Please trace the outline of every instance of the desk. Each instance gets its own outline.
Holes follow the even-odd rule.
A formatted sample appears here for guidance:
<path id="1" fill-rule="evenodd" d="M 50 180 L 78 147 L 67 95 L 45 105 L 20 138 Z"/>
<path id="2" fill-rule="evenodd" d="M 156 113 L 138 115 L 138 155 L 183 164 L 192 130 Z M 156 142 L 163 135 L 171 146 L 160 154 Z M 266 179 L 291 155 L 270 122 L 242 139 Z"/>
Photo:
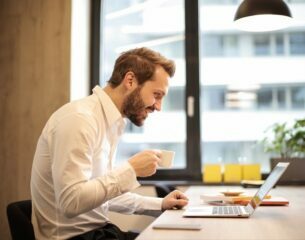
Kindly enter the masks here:
<path id="1" fill-rule="evenodd" d="M 250 218 L 183 218 L 182 214 L 184 210 L 167 210 L 161 215 L 138 236 L 137 240 L 149 240 L 178 239 L 192 240 L 211 239 L 219 239 L 223 240 L 228 239 L 255 239 L 278 240 L 283 239 L 288 240 L 299 239 L 297 240 L 305 239 L 305 186 L 278 186 L 270 191 L 270 195 L 275 196 L 281 196 L 287 198 L 290 202 L 289 206 L 259 206 Z M 205 186 L 192 186 L 185 192 L 190 200 L 189 205 L 198 205 L 203 204 L 200 198 L 200 194 L 230 189 L 234 190 L 241 189 L 240 187 L 233 187 L 223 186 L 219 187 Z M 162 230 L 152 229 L 153 223 L 175 223 L 173 222 L 186 223 L 201 223 L 203 227 L 200 231 L 186 230 Z M 243 191 L 254 192 L 258 189 L 242 189 Z"/>

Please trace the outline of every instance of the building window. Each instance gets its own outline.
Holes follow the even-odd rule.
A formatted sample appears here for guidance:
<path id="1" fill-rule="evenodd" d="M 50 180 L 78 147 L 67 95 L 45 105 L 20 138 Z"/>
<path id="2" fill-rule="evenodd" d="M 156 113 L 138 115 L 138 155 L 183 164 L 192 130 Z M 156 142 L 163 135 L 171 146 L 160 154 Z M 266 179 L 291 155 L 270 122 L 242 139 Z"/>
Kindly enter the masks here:
<path id="1" fill-rule="evenodd" d="M 258 56 L 266 56 L 271 54 L 270 44 L 269 37 L 268 35 L 254 35 L 254 54 Z"/>
<path id="2" fill-rule="evenodd" d="M 258 144 L 266 128 L 275 123 L 304 117 L 305 76 L 304 72 L 305 58 L 305 27 L 302 26 L 265 34 L 241 32 L 233 27 L 232 20 L 240 0 L 219 0 L 215 1 L 205 0 L 192 1 L 184 0 L 103 0 L 93 0 L 101 4 L 100 19 L 100 65 L 93 66 L 101 72 L 96 79 L 102 87 L 109 78 L 115 60 L 120 52 L 131 48 L 145 46 L 161 52 L 164 55 L 175 60 L 177 67 L 177 72 L 171 82 L 170 91 L 164 102 L 163 111 L 152 115 L 141 129 L 129 124 L 117 151 L 117 162 L 124 161 L 137 152 L 149 148 L 159 148 L 177 151 L 173 170 L 160 169 L 153 179 L 200 180 L 201 165 L 205 163 L 232 163 L 243 159 L 248 162 L 261 163 L 263 172 L 269 172 L 268 155 L 263 152 L 262 146 Z M 305 1 L 291 1 L 291 10 L 297 3 L 298 11 L 305 11 Z M 194 115 L 190 114 L 189 107 L 191 102 L 194 110 Z M 305 21 L 305 13 L 300 18 Z"/>
<path id="3" fill-rule="evenodd" d="M 237 163 L 241 160 L 247 163 L 261 163 L 263 172 L 269 172 L 269 155 L 263 152 L 263 147 L 259 144 L 264 132 L 270 125 L 304 117 L 305 55 L 304 48 L 305 44 L 305 27 L 291 28 L 275 32 L 263 33 L 253 33 L 238 31 L 230 27 L 238 3 L 227 4 L 221 1 L 213 5 L 209 4 L 204 0 L 200 0 L 200 41 L 202 50 L 200 55 L 201 69 L 200 79 L 201 85 L 201 140 L 202 154 L 201 159 L 202 165 L 206 163 Z M 237 53 L 229 56 L 224 55 L 225 39 L 233 35 L 237 46 Z M 305 4 L 298 3 L 298 12 L 305 12 Z M 291 13 L 297 18 L 305 19 L 305 15 Z M 291 3 L 291 10 L 297 5 Z"/>
<path id="4" fill-rule="evenodd" d="M 305 32 L 298 32 L 294 33 L 291 33 L 290 36 L 290 51 L 291 55 L 304 55 L 305 53 Z"/>

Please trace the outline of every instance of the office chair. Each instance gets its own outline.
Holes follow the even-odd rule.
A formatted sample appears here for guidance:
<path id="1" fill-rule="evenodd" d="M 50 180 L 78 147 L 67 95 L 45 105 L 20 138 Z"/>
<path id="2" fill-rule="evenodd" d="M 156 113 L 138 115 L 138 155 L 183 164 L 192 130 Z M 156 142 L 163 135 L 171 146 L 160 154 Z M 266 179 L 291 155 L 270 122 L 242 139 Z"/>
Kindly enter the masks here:
<path id="1" fill-rule="evenodd" d="M 35 240 L 35 237 L 32 223 L 31 222 L 31 215 L 32 211 L 31 200 L 24 200 L 22 201 L 14 202 L 9 204 L 7 207 L 7 214 L 12 240 Z"/>
<path id="2" fill-rule="evenodd" d="M 176 190 L 175 186 L 169 184 L 163 183 L 156 183 L 155 185 L 155 189 L 157 196 L 158 197 L 162 198 L 164 197 L 171 192 L 175 190 Z"/>

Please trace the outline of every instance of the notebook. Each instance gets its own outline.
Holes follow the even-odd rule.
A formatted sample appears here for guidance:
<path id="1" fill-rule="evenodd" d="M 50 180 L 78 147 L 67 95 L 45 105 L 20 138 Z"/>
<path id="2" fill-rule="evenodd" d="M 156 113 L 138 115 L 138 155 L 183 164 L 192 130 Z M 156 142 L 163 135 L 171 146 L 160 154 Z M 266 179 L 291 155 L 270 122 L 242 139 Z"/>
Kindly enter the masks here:
<path id="1" fill-rule="evenodd" d="M 195 206 L 187 208 L 183 213 L 183 217 L 245 217 L 245 218 L 249 217 L 253 214 L 255 210 L 262 202 L 265 197 L 272 188 L 278 181 L 287 168 L 289 164 L 288 162 L 279 162 L 274 168 L 262 186 L 261 186 L 253 197 L 246 206 L 235 205 L 221 206 Z"/>

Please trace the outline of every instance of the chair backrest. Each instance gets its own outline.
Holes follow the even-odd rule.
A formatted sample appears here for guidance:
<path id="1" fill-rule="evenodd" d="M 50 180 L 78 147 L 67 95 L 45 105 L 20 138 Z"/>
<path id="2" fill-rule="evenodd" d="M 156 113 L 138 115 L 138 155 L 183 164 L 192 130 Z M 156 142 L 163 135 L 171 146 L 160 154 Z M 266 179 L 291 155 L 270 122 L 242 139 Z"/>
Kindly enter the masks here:
<path id="1" fill-rule="evenodd" d="M 156 183 L 155 186 L 155 190 L 158 198 L 159 197 L 163 198 L 164 197 L 172 191 L 174 191 L 176 189 L 175 186 L 169 184 L 161 183 Z"/>
<path id="2" fill-rule="evenodd" d="M 31 200 L 23 200 L 25 201 L 21 201 L 10 203 L 7 207 L 7 214 L 12 240 L 35 240 L 35 237 L 32 223 L 31 222 L 31 215 L 32 211 Z"/>

